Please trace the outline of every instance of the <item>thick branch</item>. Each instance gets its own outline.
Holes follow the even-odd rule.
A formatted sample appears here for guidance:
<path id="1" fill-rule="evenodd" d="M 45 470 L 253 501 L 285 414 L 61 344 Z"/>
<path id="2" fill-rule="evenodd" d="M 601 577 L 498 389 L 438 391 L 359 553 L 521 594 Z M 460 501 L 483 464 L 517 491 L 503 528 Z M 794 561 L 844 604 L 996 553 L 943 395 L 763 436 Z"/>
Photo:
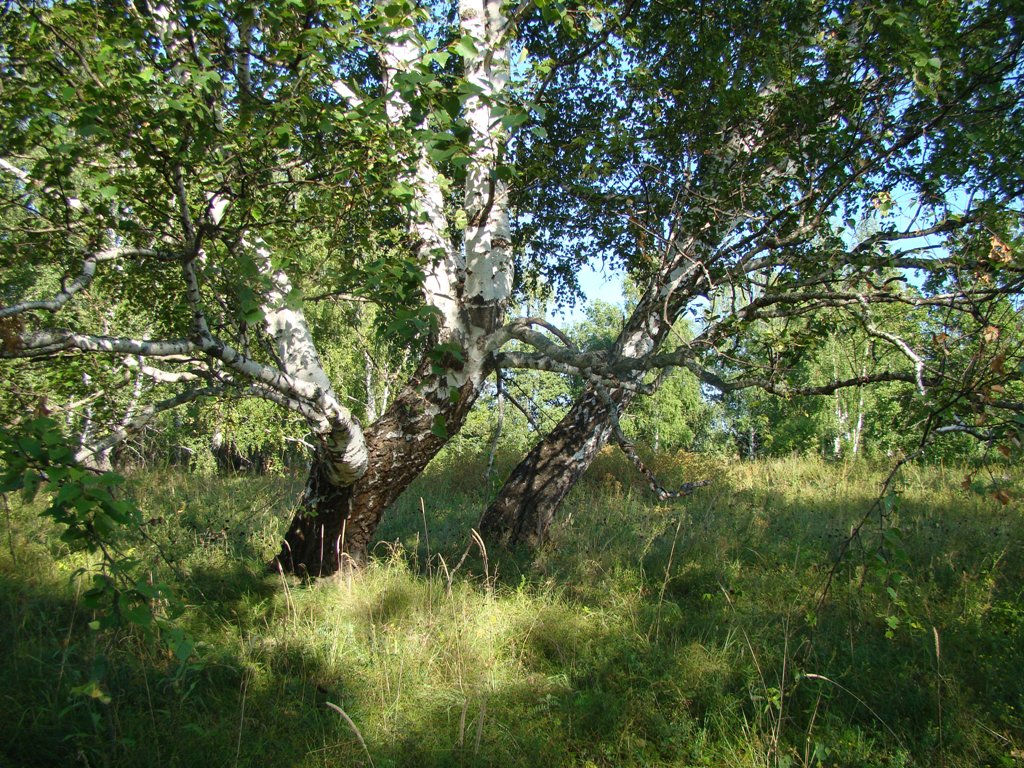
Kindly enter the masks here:
<path id="1" fill-rule="evenodd" d="M 198 354 L 199 348 L 189 340 L 181 339 L 148 341 L 139 339 L 83 334 L 64 329 L 45 329 L 24 332 L 10 345 L 0 347 L 0 358 L 9 359 L 50 357 L 64 352 L 75 351 L 90 353 L 108 353 L 162 357 Z"/>

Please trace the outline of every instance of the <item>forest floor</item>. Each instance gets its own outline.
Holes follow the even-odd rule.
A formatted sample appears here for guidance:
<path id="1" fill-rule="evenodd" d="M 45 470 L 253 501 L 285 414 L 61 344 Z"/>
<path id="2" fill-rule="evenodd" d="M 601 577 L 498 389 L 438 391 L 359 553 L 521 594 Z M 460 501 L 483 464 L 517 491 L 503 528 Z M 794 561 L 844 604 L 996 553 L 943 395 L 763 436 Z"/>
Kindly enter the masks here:
<path id="1" fill-rule="evenodd" d="M 496 483 L 481 480 L 484 461 L 455 456 L 436 462 L 386 517 L 372 563 L 359 573 L 307 586 L 266 571 L 301 487 L 301 477 L 247 476 L 201 477 L 174 470 L 145 471 L 129 478 L 133 492 L 151 522 L 133 554 L 175 588 L 187 606 L 179 620 L 196 641 L 194 654 L 184 663 L 131 630 L 92 632 L 75 570 L 90 566 L 86 555 L 68 551 L 45 521 L 10 497 L 0 540 L 0 766 L 15 766 L 581 766 L 1024 766 L 1024 472 L 1002 468 L 1012 487 L 1010 503 L 962 487 L 966 468 L 907 466 L 892 497 L 876 508 L 835 569 L 836 558 L 853 527 L 872 509 L 886 468 L 799 458 L 733 463 L 683 455 L 655 460 L 664 477 L 715 481 L 681 503 L 656 503 L 617 454 L 603 455 L 569 499 L 548 543 L 538 553 L 483 551 L 469 535 Z"/>

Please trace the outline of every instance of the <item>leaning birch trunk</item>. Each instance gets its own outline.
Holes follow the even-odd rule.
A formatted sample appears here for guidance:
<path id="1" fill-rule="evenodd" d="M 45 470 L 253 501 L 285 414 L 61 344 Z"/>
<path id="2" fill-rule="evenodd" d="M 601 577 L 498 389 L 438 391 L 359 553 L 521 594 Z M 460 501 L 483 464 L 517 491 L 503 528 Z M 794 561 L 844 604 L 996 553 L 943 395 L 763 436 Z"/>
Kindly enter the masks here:
<path id="1" fill-rule="evenodd" d="M 480 522 L 481 531 L 487 540 L 507 545 L 524 544 L 534 548 L 543 542 L 562 502 L 607 442 L 612 432 L 612 421 L 608 403 L 591 387 L 584 394 L 549 434 L 537 444 L 515 468 L 499 492 L 498 496 L 487 508 Z M 617 389 L 610 395 L 619 407 L 626 407 L 631 394 Z"/>
<path id="2" fill-rule="evenodd" d="M 506 544 L 527 544 L 535 546 L 544 540 L 562 502 L 613 433 L 615 420 L 611 404 L 619 413 L 627 407 L 634 394 L 631 388 L 614 389 L 604 397 L 590 385 L 582 397 L 549 435 L 541 440 L 513 472 L 480 520 L 480 527 L 494 541 Z M 673 224 L 673 233 L 668 237 L 663 263 L 617 339 L 612 355 L 641 357 L 658 350 L 671 333 L 672 325 L 694 298 L 712 287 L 711 272 L 723 255 L 719 247 L 742 221 L 742 215 L 721 215 L 715 223 L 705 222 L 688 228 L 682 215 Z M 745 154 L 761 139 L 756 124 L 728 132 L 722 150 L 706 159 L 710 180 L 709 188 L 730 176 L 720 168 L 737 156 Z M 764 173 L 784 175 L 782 168 L 771 167 Z M 636 385 L 643 376 L 642 372 L 631 383 Z"/>
<path id="3" fill-rule="evenodd" d="M 534 548 L 544 541 L 562 502 L 613 434 L 613 409 L 623 412 L 636 394 L 632 388 L 616 388 L 602 395 L 595 386 L 587 386 L 583 394 L 556 427 L 532 449 L 514 470 L 481 518 L 480 529 L 489 540 L 506 545 L 524 544 Z M 706 273 L 692 255 L 698 244 L 691 240 L 662 271 L 637 306 L 616 341 L 614 352 L 619 355 L 639 357 L 654 351 L 668 338 L 674 321 L 693 295 L 706 283 Z"/>

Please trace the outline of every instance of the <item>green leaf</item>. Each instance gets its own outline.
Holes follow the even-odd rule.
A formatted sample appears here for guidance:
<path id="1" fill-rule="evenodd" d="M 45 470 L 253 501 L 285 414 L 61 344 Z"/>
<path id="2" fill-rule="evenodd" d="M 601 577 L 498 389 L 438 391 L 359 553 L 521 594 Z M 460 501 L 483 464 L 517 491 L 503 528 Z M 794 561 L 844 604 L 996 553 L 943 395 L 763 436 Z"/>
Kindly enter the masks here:
<path id="1" fill-rule="evenodd" d="M 529 115 L 524 112 L 516 112 L 504 116 L 501 120 L 502 125 L 507 129 L 511 130 L 525 123 L 529 120 Z"/>
<path id="2" fill-rule="evenodd" d="M 463 35 L 458 42 L 453 45 L 453 50 L 464 58 L 472 58 L 478 56 L 479 52 L 476 47 L 473 37 L 469 35 Z"/>
<path id="3" fill-rule="evenodd" d="M 457 148 L 453 147 L 443 148 L 435 146 L 427 150 L 428 157 L 435 162 L 443 162 L 449 160 L 457 152 Z"/>
<path id="4" fill-rule="evenodd" d="M 304 294 L 301 288 L 294 286 L 284 298 L 285 306 L 289 309 L 295 311 L 302 310 L 304 303 Z"/>
<path id="5" fill-rule="evenodd" d="M 437 51 L 425 57 L 425 61 L 430 60 L 436 61 L 442 68 L 445 67 L 450 58 L 450 52 L 443 50 L 441 51 Z"/>
<path id="6" fill-rule="evenodd" d="M 38 439 L 28 436 L 24 436 L 19 438 L 17 442 L 18 446 L 29 458 L 36 459 L 40 458 L 43 454 L 42 445 Z"/>
<path id="7" fill-rule="evenodd" d="M 70 691 L 72 696 L 87 698 L 99 701 L 104 704 L 109 704 L 112 698 L 100 688 L 99 681 L 91 680 L 83 685 L 72 687 Z M 94 623 L 99 625 L 99 622 L 90 622 L 90 628 Z"/>
<path id="8" fill-rule="evenodd" d="M 141 627 L 149 627 L 155 622 L 149 606 L 144 604 L 134 606 L 125 611 L 124 615 L 127 621 Z"/>
<path id="9" fill-rule="evenodd" d="M 390 194 L 396 198 L 403 201 L 411 201 L 415 196 L 415 189 L 410 185 L 404 182 L 396 182 L 389 191 Z"/>
<path id="10" fill-rule="evenodd" d="M 24 472 L 21 479 L 22 497 L 26 502 L 30 503 L 34 500 L 42 479 L 40 475 L 36 471 L 29 469 Z"/>
<path id="11" fill-rule="evenodd" d="M 183 662 L 188 660 L 191 656 L 194 650 L 194 643 L 188 638 L 186 637 L 173 644 L 172 649 L 173 652 L 178 659 Z"/>

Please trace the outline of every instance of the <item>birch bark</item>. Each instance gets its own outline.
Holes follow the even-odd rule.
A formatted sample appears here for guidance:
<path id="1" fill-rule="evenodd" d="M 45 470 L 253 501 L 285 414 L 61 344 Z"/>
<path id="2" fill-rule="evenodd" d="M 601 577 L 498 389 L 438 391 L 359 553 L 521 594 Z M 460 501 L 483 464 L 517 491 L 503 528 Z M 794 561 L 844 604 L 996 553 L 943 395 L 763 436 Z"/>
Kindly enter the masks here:
<path id="1" fill-rule="evenodd" d="M 416 191 L 409 231 L 424 262 L 424 300 L 439 312 L 438 342 L 444 345 L 442 355 L 424 360 L 385 411 L 366 431 L 367 472 L 354 483 L 337 483 L 320 461 L 312 467 L 305 505 L 294 518 L 276 560 L 281 569 L 312 576 L 324 576 L 364 559 L 384 512 L 463 423 L 490 370 L 490 337 L 502 324 L 512 290 L 512 265 L 507 188 L 495 175 L 505 134 L 494 111 L 509 81 L 504 14 L 497 0 L 464 0 L 460 5 L 461 30 L 481 53 L 464 56 L 466 78 L 475 88 L 463 105 L 471 136 L 471 158 L 463 197 L 467 223 L 460 239 L 452 238 L 445 214 L 441 175 L 421 147 L 410 160 L 413 170 L 403 181 Z M 412 34 L 397 34 L 382 55 L 386 81 L 409 69 L 422 53 Z M 412 112 L 409 105 L 395 94 L 386 107 L 394 123 L 408 123 Z"/>

